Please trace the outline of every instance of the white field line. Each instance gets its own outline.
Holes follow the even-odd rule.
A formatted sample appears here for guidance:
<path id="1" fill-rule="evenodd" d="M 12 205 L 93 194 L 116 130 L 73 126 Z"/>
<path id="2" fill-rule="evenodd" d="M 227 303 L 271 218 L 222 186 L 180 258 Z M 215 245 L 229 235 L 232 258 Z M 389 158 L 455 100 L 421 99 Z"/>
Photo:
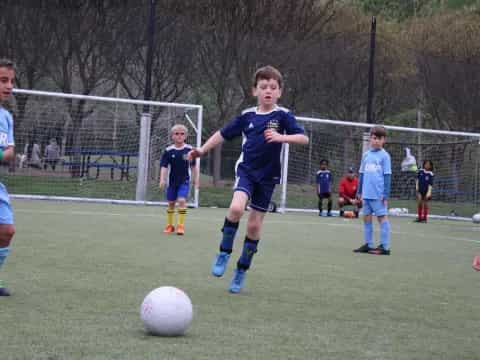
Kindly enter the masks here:
<path id="1" fill-rule="evenodd" d="M 354 224 L 349 220 L 346 219 L 341 223 L 314 222 L 310 221 L 296 221 L 272 220 L 265 217 L 265 223 L 270 224 L 287 224 L 307 226 L 325 226 L 340 227 L 361 228 L 361 223 Z M 120 213 L 108 212 L 86 211 L 78 211 L 74 210 L 69 212 L 71 215 L 88 216 L 104 216 L 119 217 L 123 216 L 128 217 L 133 217 L 162 218 L 161 213 L 157 214 L 142 214 Z M 66 211 L 46 210 L 40 210 L 20 209 L 16 208 L 13 212 L 18 213 L 57 215 L 65 215 Z M 456 237 L 453 239 L 447 236 L 437 236 L 440 238 L 450 240 L 468 242 L 480 244 L 480 240 L 478 240 L 467 238 L 463 238 Z M 190 216 L 188 221 L 202 221 L 213 222 L 211 217 L 206 217 Z M 400 235 L 406 235 L 409 233 L 398 231 L 392 231 L 390 233 Z M 423 233 L 417 232 L 416 236 L 426 237 Z M 220 220 L 214 222 L 219 222 Z"/>

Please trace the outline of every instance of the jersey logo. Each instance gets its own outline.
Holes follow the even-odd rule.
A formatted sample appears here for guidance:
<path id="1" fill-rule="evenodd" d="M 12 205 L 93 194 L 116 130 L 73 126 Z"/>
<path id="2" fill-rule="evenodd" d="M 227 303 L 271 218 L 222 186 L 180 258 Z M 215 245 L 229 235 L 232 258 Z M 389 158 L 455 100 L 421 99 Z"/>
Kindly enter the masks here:
<path id="1" fill-rule="evenodd" d="M 253 123 L 250 123 L 248 127 L 248 129 L 252 129 L 254 127 Z"/>
<path id="2" fill-rule="evenodd" d="M 0 135 L 0 146 L 5 147 L 8 145 L 8 137 L 7 133 L 1 132 Z"/>
<path id="3" fill-rule="evenodd" d="M 267 125 L 267 129 L 272 129 L 276 131 L 278 131 L 279 127 L 279 123 L 278 120 L 274 119 L 270 120 L 269 120 Z"/>
<path id="4" fill-rule="evenodd" d="M 382 169 L 381 165 L 373 163 L 367 163 L 365 166 L 365 171 L 368 172 L 375 172 Z"/>

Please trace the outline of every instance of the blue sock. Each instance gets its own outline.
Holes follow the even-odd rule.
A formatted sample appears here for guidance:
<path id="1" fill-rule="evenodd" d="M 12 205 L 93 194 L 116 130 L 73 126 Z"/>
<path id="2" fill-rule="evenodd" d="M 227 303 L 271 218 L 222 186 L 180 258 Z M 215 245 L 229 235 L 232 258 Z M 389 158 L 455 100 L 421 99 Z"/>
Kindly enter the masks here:
<path id="1" fill-rule="evenodd" d="M 369 222 L 364 222 L 364 239 L 370 248 L 374 248 L 373 233 L 373 222 L 371 221 Z"/>
<path id="2" fill-rule="evenodd" d="M 238 229 L 239 223 L 237 222 L 235 223 L 230 221 L 226 218 L 225 217 L 224 225 L 222 229 L 222 233 L 223 233 L 221 242 L 220 247 L 220 251 L 230 253 L 232 252 L 234 239 L 237 231 Z"/>
<path id="3" fill-rule="evenodd" d="M 10 252 L 10 247 L 2 247 L 4 248 L 0 248 L 0 270 L 5 260 L 9 254 Z"/>
<path id="4" fill-rule="evenodd" d="M 237 263 L 237 264 L 238 269 L 249 270 L 254 255 L 257 251 L 257 248 L 259 240 L 252 240 L 247 237 L 245 237 L 242 254 L 241 255 Z"/>
<path id="5" fill-rule="evenodd" d="M 388 220 L 384 220 L 380 225 L 380 242 L 383 246 L 384 249 L 388 250 L 390 247 L 390 224 Z"/>

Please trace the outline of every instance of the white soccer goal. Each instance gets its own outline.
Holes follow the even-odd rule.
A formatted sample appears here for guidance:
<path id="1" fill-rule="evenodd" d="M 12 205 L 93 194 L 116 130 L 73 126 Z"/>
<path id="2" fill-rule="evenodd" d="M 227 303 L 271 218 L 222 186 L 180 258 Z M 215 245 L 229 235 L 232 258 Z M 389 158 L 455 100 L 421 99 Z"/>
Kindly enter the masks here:
<path id="1" fill-rule="evenodd" d="M 166 204 L 164 193 L 158 187 L 160 158 L 163 150 L 172 142 L 169 131 L 174 124 L 181 123 L 189 129 L 187 143 L 198 147 L 201 143 L 202 115 L 203 108 L 199 105 L 137 100 L 15 89 L 15 103 L 11 109 L 14 114 L 16 153 L 15 167 L 3 168 L 2 180 L 7 186 L 12 197 L 27 198 L 144 204 Z M 189 206 L 198 206 L 199 191 L 191 191 Z M 59 155 L 58 161 L 53 160 L 55 152 L 45 150 L 50 143 L 56 144 Z"/>
<path id="2" fill-rule="evenodd" d="M 421 167 L 423 160 L 433 160 L 435 179 L 431 206 L 432 214 L 447 216 L 464 216 L 470 218 L 473 213 L 478 212 L 480 200 L 480 171 L 479 167 L 480 155 L 480 133 L 455 132 L 390 126 L 385 126 L 387 130 L 387 142 L 385 147 L 392 157 L 392 183 L 390 207 L 408 208 L 412 214 L 416 212 L 415 189 L 416 172 L 412 166 L 408 167 L 407 147 L 410 155 L 415 157 L 414 163 Z M 317 211 L 317 199 L 315 189 L 315 175 L 321 159 L 328 159 L 334 176 L 334 209 L 337 209 L 338 182 L 350 166 L 358 170 L 362 154 L 366 147 L 365 136 L 372 124 L 359 123 L 302 117 L 297 117 L 310 139 L 310 144 L 306 146 L 290 145 L 285 148 L 284 160 L 283 183 L 279 186 L 274 198 L 278 205 L 280 211 Z"/>

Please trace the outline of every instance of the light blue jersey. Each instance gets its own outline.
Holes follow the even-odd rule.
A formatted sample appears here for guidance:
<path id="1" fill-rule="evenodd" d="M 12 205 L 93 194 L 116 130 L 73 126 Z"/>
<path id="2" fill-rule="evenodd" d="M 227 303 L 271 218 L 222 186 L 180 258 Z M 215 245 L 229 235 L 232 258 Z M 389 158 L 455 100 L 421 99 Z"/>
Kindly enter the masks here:
<path id="1" fill-rule="evenodd" d="M 13 119 L 11 115 L 8 111 L 1 107 L 0 108 L 0 149 L 5 150 L 10 146 L 14 146 L 13 125 Z M 0 202 L 7 206 L 0 206 L 0 223 L 6 224 L 13 223 L 13 217 L 11 213 L 9 196 L 5 187 L 1 182 L 0 185 Z"/>
<path id="2" fill-rule="evenodd" d="M 363 199 L 377 199 L 379 200 L 384 198 L 385 190 L 384 175 L 391 175 L 391 158 L 387 151 L 383 149 L 375 150 L 377 149 L 371 149 L 363 154 L 359 172 L 363 175 L 362 187 L 361 191 Z"/>

